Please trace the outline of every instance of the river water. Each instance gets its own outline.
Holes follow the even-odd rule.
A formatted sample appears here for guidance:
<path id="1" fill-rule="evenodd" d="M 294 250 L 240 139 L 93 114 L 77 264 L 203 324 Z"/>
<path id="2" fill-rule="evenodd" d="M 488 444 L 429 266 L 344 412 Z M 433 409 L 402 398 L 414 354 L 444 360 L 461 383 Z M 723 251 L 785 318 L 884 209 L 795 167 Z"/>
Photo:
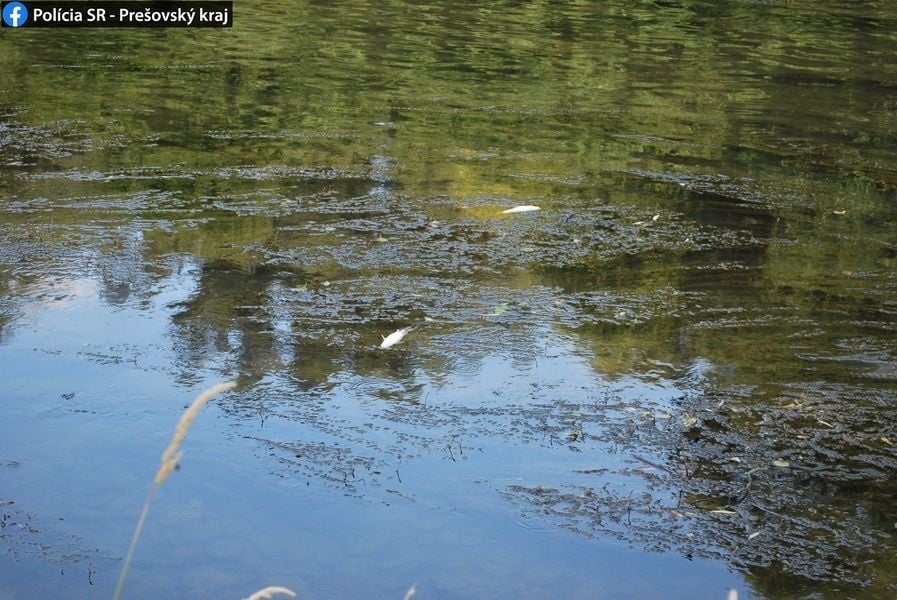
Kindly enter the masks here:
<path id="1" fill-rule="evenodd" d="M 400 598 L 416 583 L 418 598 L 723 599 L 732 588 L 743 598 L 887 598 L 897 593 L 897 361 L 897 159 L 897 7 L 885 2 L 752 1 L 419 3 L 273 2 L 237 5 L 229 30 L 3 30 L 0 40 L 0 501 L 0 598 L 110 598 L 162 451 L 183 408 L 206 386 L 230 379 L 239 385 L 206 406 L 183 443 L 181 466 L 157 492 L 125 588 L 125 597 L 241 598 L 266 585 L 287 585 L 303 598 Z M 380 349 L 382 337 L 407 326 L 413 329 L 392 348 Z M 502 213 L 515 206 L 539 206 L 539 211 Z"/>

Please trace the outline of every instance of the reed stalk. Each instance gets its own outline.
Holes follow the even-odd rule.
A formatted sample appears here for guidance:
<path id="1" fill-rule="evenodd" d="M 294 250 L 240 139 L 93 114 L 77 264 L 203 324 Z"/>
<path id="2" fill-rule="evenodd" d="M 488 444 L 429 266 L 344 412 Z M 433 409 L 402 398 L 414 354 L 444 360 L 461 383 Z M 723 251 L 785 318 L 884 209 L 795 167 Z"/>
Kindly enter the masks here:
<path id="1" fill-rule="evenodd" d="M 211 398 L 222 392 L 232 389 L 236 386 L 236 381 L 217 384 L 200 393 L 182 415 L 176 427 L 171 440 L 161 457 L 161 463 L 150 488 L 135 529 L 112 600 L 120 600 L 128 570 L 135 551 L 138 540 L 147 517 L 152 500 L 157 490 L 169 475 L 175 470 L 182 455 L 179 448 L 191 425 L 201 410 Z"/>
<path id="2" fill-rule="evenodd" d="M 295 592 L 287 588 L 279 586 L 269 586 L 256 592 L 244 600 L 270 600 L 275 595 L 282 595 L 292 597 L 296 596 Z"/>

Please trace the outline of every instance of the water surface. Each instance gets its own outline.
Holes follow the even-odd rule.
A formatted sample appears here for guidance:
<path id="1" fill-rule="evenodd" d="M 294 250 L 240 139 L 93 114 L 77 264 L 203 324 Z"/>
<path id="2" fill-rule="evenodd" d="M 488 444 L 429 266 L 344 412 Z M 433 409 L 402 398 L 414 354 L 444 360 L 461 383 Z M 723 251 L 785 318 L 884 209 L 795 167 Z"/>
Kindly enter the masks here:
<path id="1" fill-rule="evenodd" d="M 420 598 L 724 598 L 731 587 L 747 598 L 881 598 L 895 595 L 895 316 L 897 312 L 897 164 L 893 161 L 896 10 L 874 2 L 832 7 L 796 2 L 681 2 L 378 4 L 340 2 L 238 6 L 232 30 L 3 30 L 0 54 L 0 360 L 4 383 L 0 433 L 0 597 L 109 598 L 160 454 L 182 409 L 210 383 L 234 378 L 240 385 L 207 406 L 187 437 L 182 465 L 157 496 L 128 581 L 126 597 L 244 597 L 264 585 L 287 585 L 306 598 L 400 597 L 416 582 Z M 402 344 L 382 351 L 381 336 L 412 326 Z M 536 213 L 500 214 L 515 205 L 538 205 Z"/>

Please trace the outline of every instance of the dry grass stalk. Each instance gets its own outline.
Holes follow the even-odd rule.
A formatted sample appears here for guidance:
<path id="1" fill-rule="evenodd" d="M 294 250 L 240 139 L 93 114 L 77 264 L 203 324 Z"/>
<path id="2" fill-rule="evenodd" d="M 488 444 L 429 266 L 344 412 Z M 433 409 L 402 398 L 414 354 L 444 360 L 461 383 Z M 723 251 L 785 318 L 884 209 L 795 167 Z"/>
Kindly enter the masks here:
<path id="1" fill-rule="evenodd" d="M 211 398 L 222 392 L 232 389 L 236 386 L 236 382 L 227 382 L 215 385 L 201 393 L 185 411 L 178 423 L 171 441 L 163 453 L 161 459 L 161 464 L 156 474 L 143 507 L 128 550 L 114 594 L 113 600 L 120 599 L 126 577 L 137 543 L 148 513 L 153 496 L 158 488 L 177 466 L 181 454 L 179 447 L 191 425 L 200 411 Z"/>
<path id="2" fill-rule="evenodd" d="M 185 411 L 178 423 L 171 441 L 163 453 L 161 459 L 161 463 L 154 480 L 154 485 L 159 486 L 171 473 L 176 468 L 181 455 L 179 447 L 191 425 L 200 411 L 211 398 L 222 392 L 232 389 L 236 386 L 236 382 L 228 382 L 215 385 L 201 393 Z"/>
<path id="3" fill-rule="evenodd" d="M 275 595 L 282 595 L 291 597 L 295 597 L 297 595 L 293 591 L 287 588 L 279 586 L 269 586 L 254 593 L 244 600 L 270 600 Z"/>

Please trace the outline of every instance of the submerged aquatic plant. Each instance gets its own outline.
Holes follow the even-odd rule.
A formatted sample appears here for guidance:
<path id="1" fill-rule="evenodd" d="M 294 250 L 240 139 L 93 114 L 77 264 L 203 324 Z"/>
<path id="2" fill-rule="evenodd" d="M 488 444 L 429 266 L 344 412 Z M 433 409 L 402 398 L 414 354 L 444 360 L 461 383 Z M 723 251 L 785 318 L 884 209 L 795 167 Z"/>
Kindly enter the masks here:
<path id="1" fill-rule="evenodd" d="M 134 552 L 154 495 L 160 486 L 175 469 L 182 455 L 179 448 L 191 425 L 201 410 L 211 398 L 222 392 L 232 389 L 236 386 L 236 382 L 218 383 L 198 395 L 190 406 L 186 409 L 178 422 L 171 440 L 161 456 L 161 464 L 155 476 L 137 523 L 112 600 L 120 599 L 130 563 L 133 557 Z"/>

